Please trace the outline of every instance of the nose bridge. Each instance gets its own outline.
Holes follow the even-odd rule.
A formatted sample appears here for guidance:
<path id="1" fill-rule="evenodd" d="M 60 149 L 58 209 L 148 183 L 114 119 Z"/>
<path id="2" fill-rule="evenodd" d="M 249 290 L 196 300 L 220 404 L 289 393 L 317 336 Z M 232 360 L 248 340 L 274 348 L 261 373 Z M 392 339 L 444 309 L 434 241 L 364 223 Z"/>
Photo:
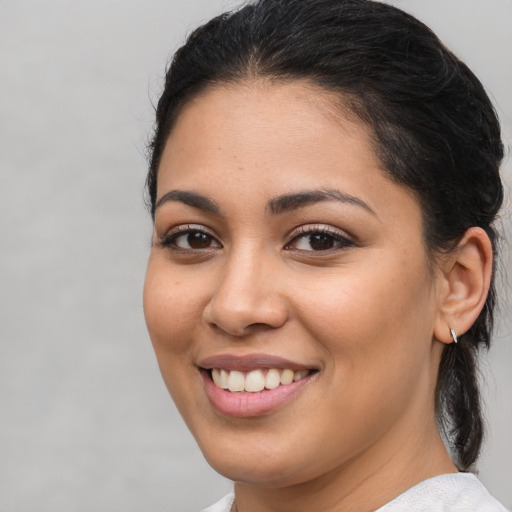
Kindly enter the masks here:
<path id="1" fill-rule="evenodd" d="M 205 310 L 205 319 L 231 335 L 241 336 L 247 334 L 248 329 L 257 325 L 272 328 L 276 328 L 282 325 L 286 320 L 287 315 L 285 302 L 279 290 L 278 278 L 273 259 L 264 249 L 256 239 L 239 247 L 233 247 L 227 256 L 224 263 L 210 301 Z"/>

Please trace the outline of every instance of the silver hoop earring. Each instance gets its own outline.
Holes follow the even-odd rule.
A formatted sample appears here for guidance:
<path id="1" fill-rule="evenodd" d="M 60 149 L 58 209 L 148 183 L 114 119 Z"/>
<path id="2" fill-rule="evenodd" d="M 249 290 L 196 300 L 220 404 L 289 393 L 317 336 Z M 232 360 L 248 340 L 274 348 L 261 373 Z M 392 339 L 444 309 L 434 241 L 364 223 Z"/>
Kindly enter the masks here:
<path id="1" fill-rule="evenodd" d="M 458 341 L 457 335 L 455 331 L 453 330 L 455 329 L 450 328 L 450 332 L 454 343 L 456 344 Z"/>

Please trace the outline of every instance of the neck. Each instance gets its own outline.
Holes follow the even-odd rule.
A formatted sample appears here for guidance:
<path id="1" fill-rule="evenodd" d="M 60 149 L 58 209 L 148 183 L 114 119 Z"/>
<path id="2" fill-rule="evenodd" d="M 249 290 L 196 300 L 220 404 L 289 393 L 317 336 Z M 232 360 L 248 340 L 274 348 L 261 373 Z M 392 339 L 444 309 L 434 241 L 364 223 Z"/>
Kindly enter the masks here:
<path id="1" fill-rule="evenodd" d="M 235 483 L 236 512 L 260 512 L 264 511 L 297 512 L 315 510 L 321 510 L 325 512 L 368 512 L 376 510 L 416 484 L 426 479 L 443 474 L 456 472 L 457 469 L 446 450 L 436 427 L 435 423 L 421 432 L 413 432 L 404 437 L 402 432 L 390 434 L 394 439 L 390 439 L 384 448 L 381 443 L 369 447 L 364 453 L 315 479 L 302 483 L 296 483 L 288 486 L 268 488 L 260 485 L 256 486 L 245 483 Z"/>

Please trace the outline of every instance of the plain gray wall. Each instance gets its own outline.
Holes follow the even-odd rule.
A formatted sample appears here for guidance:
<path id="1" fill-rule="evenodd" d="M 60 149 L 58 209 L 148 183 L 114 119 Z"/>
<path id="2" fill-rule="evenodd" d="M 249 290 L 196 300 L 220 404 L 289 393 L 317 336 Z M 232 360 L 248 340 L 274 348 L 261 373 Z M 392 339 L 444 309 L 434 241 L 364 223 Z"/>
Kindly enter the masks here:
<path id="1" fill-rule="evenodd" d="M 141 293 L 152 225 L 143 205 L 146 139 L 152 124 L 151 102 L 157 98 L 166 61 L 185 35 L 199 23 L 239 2 L 216 0 L 0 0 L 0 499 L 0 512 L 195 512 L 224 494 L 231 486 L 206 465 L 173 406 L 162 383 L 144 325 Z M 397 0 L 393 3 L 417 15 L 434 29 L 476 71 L 494 99 L 504 125 L 506 142 L 512 143 L 512 0 Z M 494 347 L 485 368 L 490 434 L 480 466 L 482 481 L 507 505 L 512 507 L 512 401 L 512 337 L 510 290 Z M 502 267 L 511 268 L 510 241 L 510 197 L 511 165 L 508 159 L 504 173 L 509 183 L 508 208 L 502 219 L 506 239 Z M 502 296 L 511 285 L 500 275 Z"/>

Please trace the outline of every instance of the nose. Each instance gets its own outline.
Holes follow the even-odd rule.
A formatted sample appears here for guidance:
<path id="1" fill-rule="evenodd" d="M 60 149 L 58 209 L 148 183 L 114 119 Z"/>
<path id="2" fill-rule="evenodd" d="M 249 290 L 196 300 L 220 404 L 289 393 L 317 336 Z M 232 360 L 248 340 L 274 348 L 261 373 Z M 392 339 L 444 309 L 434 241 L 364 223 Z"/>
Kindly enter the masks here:
<path id="1" fill-rule="evenodd" d="M 269 260 L 247 253 L 239 254 L 227 259 L 218 275 L 215 288 L 210 299 L 203 312 L 204 321 L 211 326 L 232 336 L 243 337 L 260 330 L 276 329 L 284 325 L 288 318 L 288 311 L 287 302 L 279 285 L 280 280 L 278 269 Z"/>

